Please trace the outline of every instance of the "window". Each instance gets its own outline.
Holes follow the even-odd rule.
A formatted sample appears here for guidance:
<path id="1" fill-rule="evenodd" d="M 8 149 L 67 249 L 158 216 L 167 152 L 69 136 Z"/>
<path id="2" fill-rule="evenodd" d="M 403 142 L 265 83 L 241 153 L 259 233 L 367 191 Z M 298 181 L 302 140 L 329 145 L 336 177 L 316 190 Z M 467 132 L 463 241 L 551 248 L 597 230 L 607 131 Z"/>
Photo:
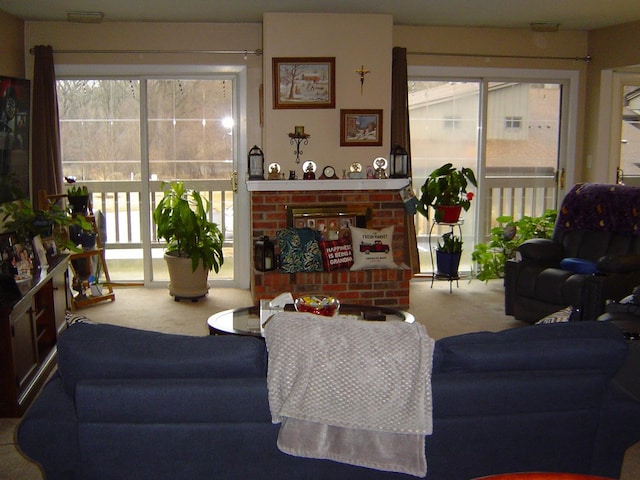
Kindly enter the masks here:
<path id="1" fill-rule="evenodd" d="M 504 124 L 506 129 L 520 129 L 522 126 L 522 117 L 518 116 L 506 116 L 505 119 Z"/>

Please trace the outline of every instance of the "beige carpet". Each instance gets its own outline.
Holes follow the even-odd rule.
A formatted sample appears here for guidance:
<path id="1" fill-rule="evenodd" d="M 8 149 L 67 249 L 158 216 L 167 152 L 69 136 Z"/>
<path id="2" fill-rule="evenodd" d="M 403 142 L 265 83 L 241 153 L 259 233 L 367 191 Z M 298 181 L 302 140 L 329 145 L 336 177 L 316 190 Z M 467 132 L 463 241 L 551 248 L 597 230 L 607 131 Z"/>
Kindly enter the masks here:
<path id="1" fill-rule="evenodd" d="M 171 333 L 181 333 L 189 335 L 208 335 L 207 320 L 209 316 L 223 310 L 253 304 L 250 291 L 238 289 L 212 289 L 208 296 L 196 302 L 182 301 L 176 303 L 165 288 L 124 287 L 115 289 L 117 300 L 95 305 L 77 312 L 97 322 Z M 497 331 L 526 325 L 504 314 L 504 294 L 502 281 L 497 280 L 486 283 L 476 280 L 460 280 L 457 288 L 454 282 L 451 294 L 447 281 L 436 281 L 432 287 L 430 279 L 414 279 L 411 285 L 411 302 L 409 310 L 427 329 L 430 335 L 436 339 L 452 335 L 478 331 Z M 43 480 L 38 467 L 22 456 L 15 447 L 14 430 L 20 420 L 12 419 L 0 419 L 0 480 Z M 636 469 L 621 479 L 628 480 L 640 478 Z M 637 463 L 639 453 L 629 460 Z"/>

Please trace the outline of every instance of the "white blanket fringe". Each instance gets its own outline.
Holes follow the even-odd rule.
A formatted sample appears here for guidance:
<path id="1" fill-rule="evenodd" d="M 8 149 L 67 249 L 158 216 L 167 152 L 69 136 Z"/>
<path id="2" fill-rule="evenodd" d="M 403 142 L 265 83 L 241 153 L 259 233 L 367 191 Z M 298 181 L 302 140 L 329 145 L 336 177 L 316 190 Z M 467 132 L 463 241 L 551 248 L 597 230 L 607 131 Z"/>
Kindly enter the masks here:
<path id="1" fill-rule="evenodd" d="M 417 322 L 412 324 L 397 321 L 370 322 L 338 317 L 330 318 L 308 314 L 284 312 L 274 315 L 264 329 L 269 356 L 268 381 L 270 407 L 273 423 L 282 423 L 277 444 L 281 451 L 297 456 L 328 459 L 350 464 L 424 477 L 427 471 L 424 436 L 432 433 L 431 373 L 434 342 L 427 334 L 425 327 Z"/>

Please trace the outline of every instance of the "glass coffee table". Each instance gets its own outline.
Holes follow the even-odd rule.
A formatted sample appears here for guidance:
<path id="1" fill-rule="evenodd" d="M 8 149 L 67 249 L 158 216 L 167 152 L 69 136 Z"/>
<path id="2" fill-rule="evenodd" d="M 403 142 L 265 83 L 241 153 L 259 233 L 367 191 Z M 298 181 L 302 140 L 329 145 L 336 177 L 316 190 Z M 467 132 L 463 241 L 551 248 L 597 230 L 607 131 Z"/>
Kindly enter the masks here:
<path id="1" fill-rule="evenodd" d="M 263 333 L 260 327 L 260 307 L 258 305 L 222 311 L 209 317 L 207 323 L 211 335 L 242 335 L 263 338 Z M 407 312 L 393 308 L 348 304 L 341 304 L 338 315 L 334 317 L 338 322 L 340 318 L 353 318 L 372 321 L 400 321 L 411 323 L 415 322 L 415 317 Z M 294 305 L 287 305 L 284 311 L 295 311 Z"/>

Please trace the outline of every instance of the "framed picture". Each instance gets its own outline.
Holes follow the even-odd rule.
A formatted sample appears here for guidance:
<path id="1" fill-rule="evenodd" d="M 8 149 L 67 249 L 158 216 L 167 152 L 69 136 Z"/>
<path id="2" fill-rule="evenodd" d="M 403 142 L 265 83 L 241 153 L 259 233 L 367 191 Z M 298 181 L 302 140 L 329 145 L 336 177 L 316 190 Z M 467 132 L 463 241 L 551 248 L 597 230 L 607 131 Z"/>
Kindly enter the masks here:
<path id="1" fill-rule="evenodd" d="M 30 109 L 30 80 L 0 76 L 0 204 L 28 197 L 30 189 L 29 167 L 30 123 L 29 115 Z"/>
<path id="2" fill-rule="evenodd" d="M 273 109 L 301 109 L 324 108 L 335 108 L 335 57 L 274 57 L 272 61 L 273 81 Z"/>
<path id="3" fill-rule="evenodd" d="M 348 109 L 341 109 L 340 114 L 340 146 L 382 146 L 383 110 L 369 109 L 362 109 L 358 110 Z"/>
<path id="4" fill-rule="evenodd" d="M 18 273 L 14 265 L 15 261 L 15 257 L 14 246 L 17 242 L 15 233 L 0 233 L 0 272 L 6 275 L 13 277 Z"/>

